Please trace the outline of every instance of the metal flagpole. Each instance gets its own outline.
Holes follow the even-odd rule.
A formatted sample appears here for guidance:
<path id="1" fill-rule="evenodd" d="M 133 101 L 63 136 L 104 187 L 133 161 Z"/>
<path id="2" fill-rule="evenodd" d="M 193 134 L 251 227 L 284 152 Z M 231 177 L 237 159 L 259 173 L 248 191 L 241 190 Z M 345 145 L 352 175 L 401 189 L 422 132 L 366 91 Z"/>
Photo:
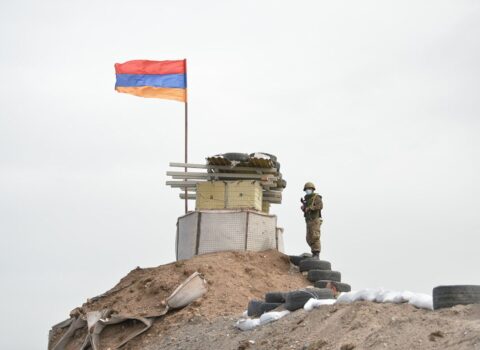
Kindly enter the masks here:
<path id="1" fill-rule="evenodd" d="M 188 162 L 188 103 L 189 102 L 185 101 L 185 164 L 189 163 Z M 186 186 L 185 187 L 185 213 L 189 212 L 188 211 L 188 190 Z M 185 167 L 185 172 L 189 171 L 187 166 L 185 166 Z M 187 181 L 187 179 L 184 180 Z"/>
<path id="2" fill-rule="evenodd" d="M 187 74 L 186 59 L 184 60 L 185 70 L 185 122 L 185 164 L 189 163 L 188 162 L 188 114 L 187 83 L 186 85 L 187 79 Z M 188 190 L 186 186 L 185 187 L 185 214 L 188 213 Z M 185 172 L 188 172 L 188 168 L 186 164 L 185 167 Z M 184 180 L 187 181 L 187 179 Z"/>

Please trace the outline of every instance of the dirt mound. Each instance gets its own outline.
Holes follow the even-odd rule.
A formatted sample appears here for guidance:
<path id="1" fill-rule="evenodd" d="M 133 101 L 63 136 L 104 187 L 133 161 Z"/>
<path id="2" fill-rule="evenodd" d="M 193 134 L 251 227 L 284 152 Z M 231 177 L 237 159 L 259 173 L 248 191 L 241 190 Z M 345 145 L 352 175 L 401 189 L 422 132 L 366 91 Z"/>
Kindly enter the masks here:
<path id="1" fill-rule="evenodd" d="M 243 332 L 234 327 L 251 298 L 262 298 L 266 292 L 298 289 L 310 284 L 289 261 L 288 257 L 275 251 L 257 252 L 225 252 L 199 256 L 192 259 L 152 268 L 135 268 L 112 289 L 98 297 L 92 298 L 74 313 L 82 313 L 109 308 L 119 313 L 148 316 L 163 309 L 162 300 L 171 294 L 176 287 L 195 271 L 202 273 L 208 283 L 209 289 L 205 296 L 181 310 L 171 312 L 157 319 L 149 330 L 127 343 L 123 348 L 128 350 L 221 349 L 282 349 L 322 350 L 383 349 L 480 349 L 480 305 L 458 306 L 453 308 L 436 311 L 417 309 L 407 304 L 379 304 L 371 302 L 360 302 L 322 307 L 309 312 L 300 309 L 277 321 L 249 331 Z M 121 338 L 127 327 L 133 328 L 139 325 L 134 323 L 107 327 L 105 337 Z M 86 334 L 86 329 L 77 330 L 75 337 L 66 350 L 79 349 Z M 51 345 L 63 335 L 60 330 L 52 339 Z M 101 349 L 109 348 L 106 341 Z"/>
<path id="2" fill-rule="evenodd" d="M 371 349 L 422 350 L 444 349 L 467 350 L 480 349 L 480 305 L 459 306 L 438 311 L 419 309 L 407 304 L 380 304 L 372 302 L 356 302 L 352 304 L 342 304 L 322 307 L 309 312 L 300 309 L 273 323 L 267 324 L 251 331 L 243 332 L 235 328 L 234 324 L 238 317 L 221 317 L 212 322 L 204 321 L 190 322 L 174 327 L 165 332 L 152 330 L 151 336 L 142 336 L 132 342 L 127 349 L 159 350 L 190 349 L 241 349 L 288 350 L 292 349 L 305 350 L 350 350 Z"/>
<path id="3" fill-rule="evenodd" d="M 244 310 L 249 299 L 254 298 L 262 298 L 265 293 L 272 290 L 286 290 L 298 288 L 308 285 L 304 277 L 296 271 L 291 271 L 288 257 L 274 250 L 259 253 L 251 252 L 224 252 L 198 256 L 189 260 L 185 260 L 153 268 L 135 268 L 112 289 L 103 295 L 86 303 L 82 307 L 82 311 L 89 311 L 109 308 L 119 313 L 147 316 L 163 309 L 161 301 L 170 295 L 178 285 L 194 272 L 198 271 L 207 280 L 209 291 L 202 299 L 196 303 L 197 312 L 208 317 L 235 314 Z"/>
<path id="4" fill-rule="evenodd" d="M 118 283 L 115 287 L 100 296 L 92 298 L 79 308 L 75 309 L 73 315 L 84 314 L 89 311 L 108 309 L 120 314 L 146 316 L 153 315 L 164 309 L 162 301 L 172 293 L 188 276 L 197 271 L 203 275 L 208 284 L 208 291 L 205 296 L 182 310 L 172 312 L 156 321 L 151 331 L 147 332 L 146 336 L 153 332 L 164 331 L 173 326 L 196 319 L 204 319 L 211 320 L 219 316 L 237 315 L 245 310 L 249 300 L 255 298 L 262 298 L 266 292 L 297 289 L 309 285 L 308 281 L 290 265 L 288 257 L 275 250 L 261 252 L 223 252 L 204 255 L 153 268 L 137 268 L 133 270 Z M 70 348 L 75 349 L 84 337 L 81 331 L 77 333 L 76 340 Z M 51 344 L 61 337 L 61 332 L 53 336 Z"/>

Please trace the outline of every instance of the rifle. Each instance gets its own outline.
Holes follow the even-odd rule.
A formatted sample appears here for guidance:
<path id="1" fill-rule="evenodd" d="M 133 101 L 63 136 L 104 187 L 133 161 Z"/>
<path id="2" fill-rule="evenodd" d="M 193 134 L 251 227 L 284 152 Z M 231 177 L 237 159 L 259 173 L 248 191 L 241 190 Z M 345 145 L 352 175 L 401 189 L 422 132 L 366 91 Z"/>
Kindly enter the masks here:
<path id="1" fill-rule="evenodd" d="M 301 209 L 305 214 L 307 208 L 306 207 L 307 201 L 303 198 L 300 199 L 300 200 L 302 204 Z"/>

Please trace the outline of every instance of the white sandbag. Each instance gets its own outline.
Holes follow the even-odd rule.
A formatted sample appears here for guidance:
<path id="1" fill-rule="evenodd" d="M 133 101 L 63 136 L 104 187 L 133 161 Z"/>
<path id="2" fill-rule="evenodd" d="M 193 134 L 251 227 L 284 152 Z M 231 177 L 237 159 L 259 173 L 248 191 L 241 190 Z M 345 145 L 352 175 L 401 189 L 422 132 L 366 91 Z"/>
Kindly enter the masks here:
<path id="1" fill-rule="evenodd" d="M 281 318 L 289 314 L 291 312 L 287 310 L 283 310 L 285 311 L 277 311 L 279 312 L 273 311 L 262 314 L 259 320 L 260 320 L 260 325 L 263 325 L 271 322 L 276 321 Z"/>
<path id="2" fill-rule="evenodd" d="M 370 289 L 365 289 L 357 292 L 356 293 L 354 296 L 354 301 L 375 301 L 378 294 L 379 294 L 380 290 Z"/>
<path id="3" fill-rule="evenodd" d="M 433 297 L 430 295 L 425 294 L 421 293 L 413 293 L 408 303 L 418 308 L 424 309 L 433 310 Z"/>
<path id="4" fill-rule="evenodd" d="M 381 303 L 393 303 L 397 304 L 406 302 L 409 300 L 404 298 L 403 293 L 403 292 L 392 291 L 388 290 L 380 290 L 379 294 L 377 296 L 375 301 Z"/>
<path id="5" fill-rule="evenodd" d="M 351 303 L 357 301 L 372 301 L 380 303 L 393 303 L 398 304 L 407 302 L 412 305 L 418 308 L 433 310 L 433 300 L 431 295 L 419 293 L 415 293 L 408 291 L 399 292 L 380 289 L 366 289 L 364 290 L 341 293 L 337 299 L 337 303 Z"/>
<path id="6" fill-rule="evenodd" d="M 366 289 L 358 291 L 354 291 L 342 293 L 338 296 L 337 301 L 339 303 L 351 303 L 357 301 L 375 301 L 376 297 L 378 293 L 378 290 Z"/>
<path id="7" fill-rule="evenodd" d="M 320 299 L 322 300 L 312 298 L 307 301 L 307 302 L 304 306 L 304 310 L 308 311 L 312 311 L 314 309 L 312 308 L 317 308 L 324 305 L 332 305 L 336 303 L 338 301 L 335 299 Z"/>
<path id="8" fill-rule="evenodd" d="M 354 291 L 350 291 L 352 292 L 341 292 L 337 298 L 337 303 L 351 303 L 354 301 L 353 299 L 355 295 L 358 292 Z"/>
<path id="9" fill-rule="evenodd" d="M 276 321 L 281 318 L 289 314 L 291 311 L 285 310 L 277 312 L 275 311 L 265 313 L 259 318 L 249 319 L 251 318 L 242 318 L 236 322 L 235 326 L 239 329 L 243 331 L 251 330 L 261 325 Z"/>
<path id="10" fill-rule="evenodd" d="M 241 319 L 236 322 L 235 326 L 241 330 L 244 331 L 250 330 L 255 328 L 260 325 L 260 319 L 256 318 L 257 319 Z"/>
<path id="11" fill-rule="evenodd" d="M 402 293 L 402 297 L 405 301 L 406 302 L 407 302 L 412 298 L 415 293 L 414 293 L 410 291 L 403 291 Z"/>

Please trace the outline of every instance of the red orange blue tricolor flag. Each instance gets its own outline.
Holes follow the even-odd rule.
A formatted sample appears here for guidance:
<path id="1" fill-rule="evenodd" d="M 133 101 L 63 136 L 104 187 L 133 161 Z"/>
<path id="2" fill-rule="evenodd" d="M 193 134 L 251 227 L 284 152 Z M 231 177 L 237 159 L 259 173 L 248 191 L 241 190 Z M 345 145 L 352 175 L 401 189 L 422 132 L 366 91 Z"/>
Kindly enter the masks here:
<path id="1" fill-rule="evenodd" d="M 187 102 L 186 60 L 153 61 L 149 60 L 134 60 L 115 64 L 116 79 L 115 90 L 122 93 L 126 93 L 142 97 L 166 99 L 175 100 L 183 102 Z"/>

